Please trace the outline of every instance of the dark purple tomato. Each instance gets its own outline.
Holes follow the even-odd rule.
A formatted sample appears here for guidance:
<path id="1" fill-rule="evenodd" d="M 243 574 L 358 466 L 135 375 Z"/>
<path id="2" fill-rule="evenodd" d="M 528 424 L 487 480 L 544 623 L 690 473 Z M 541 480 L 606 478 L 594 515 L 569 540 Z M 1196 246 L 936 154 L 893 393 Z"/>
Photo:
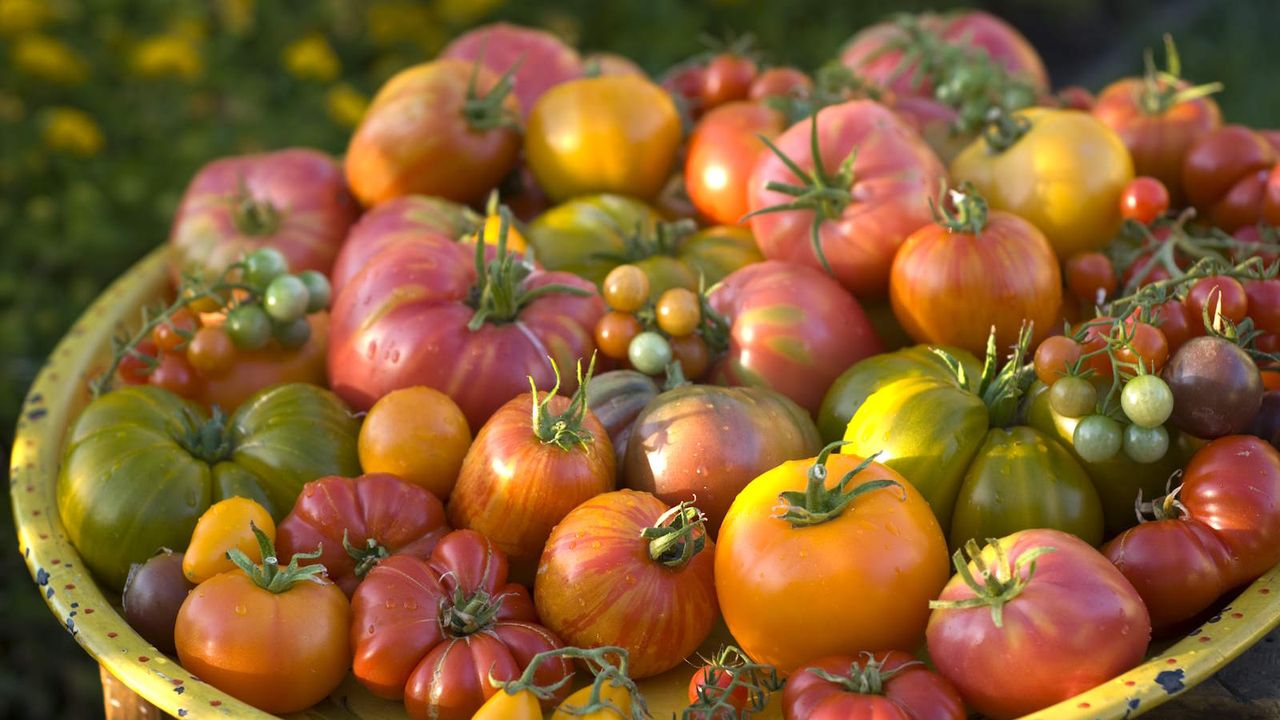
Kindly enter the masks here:
<path id="1" fill-rule="evenodd" d="M 1190 339 L 1173 356 L 1163 370 L 1162 376 L 1173 392 L 1174 406 L 1170 421 L 1172 425 L 1195 437 L 1212 439 L 1244 432 L 1258 413 L 1264 391 L 1260 372 L 1250 357 L 1238 346 L 1224 339 L 1212 336 L 1204 336 Z"/>
<path id="2" fill-rule="evenodd" d="M 1280 447 L 1280 391 L 1271 390 L 1264 393 L 1259 411 L 1245 433 L 1264 439 L 1273 446 Z"/>
<path id="3" fill-rule="evenodd" d="M 124 615 L 130 626 L 155 647 L 170 655 L 175 652 L 174 629 L 179 609 L 194 585 L 187 580 L 182 570 L 183 554 L 165 550 L 142 563 L 132 565 L 125 583 L 122 600 Z"/>

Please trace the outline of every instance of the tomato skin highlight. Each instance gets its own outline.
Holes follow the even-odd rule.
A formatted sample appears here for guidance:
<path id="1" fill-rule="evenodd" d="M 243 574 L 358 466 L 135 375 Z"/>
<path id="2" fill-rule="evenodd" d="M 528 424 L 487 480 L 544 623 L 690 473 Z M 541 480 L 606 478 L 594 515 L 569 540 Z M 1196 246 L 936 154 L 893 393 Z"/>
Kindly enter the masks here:
<path id="1" fill-rule="evenodd" d="M 701 118 L 690 137 L 684 173 L 686 191 L 697 210 L 717 223 L 735 225 L 746 222 L 742 219 L 750 210 L 748 199 L 751 174 L 761 153 L 767 151 L 759 136 L 773 139 L 786 128 L 785 117 L 781 112 L 766 105 L 752 102 L 738 101 L 715 108 Z"/>
<path id="2" fill-rule="evenodd" d="M 1234 570 L 1229 576 L 1230 586 L 1240 585 L 1258 577 L 1280 561 L 1280 452 L 1260 438 L 1244 435 L 1233 435 L 1212 441 L 1199 450 L 1187 464 L 1179 497 L 1191 516 L 1213 529 L 1235 559 Z"/>
<path id="3" fill-rule="evenodd" d="M 1154 632 L 1162 634 L 1195 617 L 1231 587 L 1232 558 L 1224 543 L 1210 527 L 1195 518 L 1145 521 L 1109 541 L 1102 551 L 1133 585 L 1150 613 Z"/>
<path id="4" fill-rule="evenodd" d="M 1278 151 L 1260 134 L 1242 125 L 1225 125 L 1199 138 L 1183 159 L 1182 180 L 1188 199 L 1203 219 L 1228 232 L 1255 224 L 1274 209 L 1280 210 L 1267 200 L 1268 175 L 1277 162 Z"/>

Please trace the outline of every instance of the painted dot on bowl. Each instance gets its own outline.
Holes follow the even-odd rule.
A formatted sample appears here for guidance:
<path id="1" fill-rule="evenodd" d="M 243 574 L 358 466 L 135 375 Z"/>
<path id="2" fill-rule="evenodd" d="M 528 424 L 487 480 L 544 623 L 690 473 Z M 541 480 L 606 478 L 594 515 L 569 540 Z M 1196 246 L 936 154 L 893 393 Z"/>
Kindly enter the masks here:
<path id="1" fill-rule="evenodd" d="M 1259 594 L 1267 595 L 1271 592 L 1270 588 L 1263 588 L 1259 590 Z"/>
<path id="2" fill-rule="evenodd" d="M 86 615 L 94 613 L 94 609 L 90 608 L 86 608 L 85 607 L 84 612 Z"/>
<path id="3" fill-rule="evenodd" d="M 1124 683 L 1126 687 L 1133 687 L 1136 685 L 1136 681 L 1130 680 Z"/>
<path id="4" fill-rule="evenodd" d="M 1168 664 L 1173 665 L 1177 663 L 1177 659 L 1175 658 L 1170 658 L 1165 662 Z"/>
<path id="5" fill-rule="evenodd" d="M 143 655 L 142 656 L 138 656 L 138 661 L 142 663 L 144 663 L 149 662 L 151 658 L 147 656 Z"/>
<path id="6" fill-rule="evenodd" d="M 40 540 L 48 540 L 49 537 L 48 534 L 42 533 L 41 532 L 38 536 Z"/>
<path id="7" fill-rule="evenodd" d="M 1199 642 L 1203 643 L 1210 642 L 1212 638 L 1211 637 L 1206 635 L 1207 636 L 1202 636 L 1199 638 Z"/>
<path id="8" fill-rule="evenodd" d="M 64 585 L 64 589 L 68 590 L 72 590 L 76 589 L 76 585 L 72 583 L 69 583 Z"/>
<path id="9" fill-rule="evenodd" d="M 42 515 L 42 511 L 38 509 L 31 512 L 33 517 L 38 517 Z"/>
<path id="10" fill-rule="evenodd" d="M 1090 703 L 1086 702 L 1082 702 L 1078 704 L 1078 708 L 1083 709 L 1087 709 L 1091 707 Z"/>
<path id="11" fill-rule="evenodd" d="M 219 700 L 212 700 L 208 703 L 213 707 L 217 707 L 221 706 L 222 702 Z"/>
<path id="12" fill-rule="evenodd" d="M 1231 614 L 1231 617 L 1235 619 L 1242 619 L 1244 616 L 1244 614 L 1239 612 L 1235 612 Z"/>
<path id="13" fill-rule="evenodd" d="M 174 686 L 182 685 L 184 681 L 182 679 L 178 678 L 174 678 L 170 680 Z"/>
<path id="14" fill-rule="evenodd" d="M 61 564 L 61 560 L 57 558 L 55 558 L 50 561 L 51 566 L 52 565 L 59 565 Z"/>
<path id="15" fill-rule="evenodd" d="M 28 485 L 25 487 L 25 491 L 29 493 L 34 492 L 34 486 L 32 485 Z"/>
<path id="16" fill-rule="evenodd" d="M 119 634 L 113 631 L 109 631 L 107 634 L 107 638 L 113 639 L 117 637 L 118 635 Z"/>

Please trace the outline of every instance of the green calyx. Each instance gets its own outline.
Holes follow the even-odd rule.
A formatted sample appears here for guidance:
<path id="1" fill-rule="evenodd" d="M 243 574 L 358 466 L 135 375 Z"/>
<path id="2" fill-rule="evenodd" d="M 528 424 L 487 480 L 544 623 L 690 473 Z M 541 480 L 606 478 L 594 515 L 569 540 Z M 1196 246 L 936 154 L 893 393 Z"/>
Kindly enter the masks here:
<path id="1" fill-rule="evenodd" d="M 514 90 L 514 73 L 521 63 L 518 61 L 502 75 L 490 90 L 482 95 L 478 92 L 477 83 L 481 63 L 478 59 L 473 66 L 462 110 L 464 118 L 471 129 L 478 131 L 485 131 L 502 128 L 519 129 L 518 116 L 507 109 L 504 104 L 507 97 Z"/>
<path id="2" fill-rule="evenodd" d="M 896 480 L 880 479 L 849 487 L 850 482 L 878 457 L 877 453 L 863 460 L 857 467 L 845 474 L 835 486 L 828 488 L 826 482 L 828 475 L 826 464 L 832 452 L 847 443 L 843 441 L 836 441 L 824 447 L 808 471 L 806 491 L 786 491 L 779 494 L 781 514 L 775 516 L 797 528 L 821 524 L 840 516 L 857 497 L 887 487 L 896 487 L 906 495 L 903 486 Z"/>
<path id="3" fill-rule="evenodd" d="M 468 304 L 476 310 L 468 324 L 468 330 L 477 331 L 486 323 L 503 323 L 515 321 L 524 306 L 543 296 L 553 294 L 588 296 L 591 292 L 580 288 L 559 284 L 549 284 L 530 289 L 524 288 L 525 282 L 534 271 L 532 264 L 508 252 L 507 241 L 512 220 L 509 209 L 503 205 L 499 208 L 500 224 L 496 255 L 494 259 L 486 263 L 486 244 L 482 235 L 475 244 L 475 267 L 477 279 L 469 294 Z"/>
<path id="4" fill-rule="evenodd" d="M 230 434 L 227 430 L 227 417 L 218 406 L 214 406 L 210 418 L 201 422 L 193 416 L 184 416 L 185 431 L 177 438 L 180 445 L 194 457 L 207 463 L 211 466 L 230 458 L 233 450 Z"/>
<path id="5" fill-rule="evenodd" d="M 765 711 L 772 693 L 782 689 L 784 683 L 775 666 L 753 662 L 745 652 L 732 644 L 721 647 L 711 659 L 700 658 L 707 667 L 705 678 L 696 688 L 696 696 L 682 716 L 686 720 L 700 720 L 704 718 L 747 717 L 746 713 L 759 713 Z M 746 708 L 740 707 L 739 690 L 746 690 L 748 702 Z M 729 683 L 722 682 L 727 676 Z"/>
<path id="6" fill-rule="evenodd" d="M 812 211 L 813 218 L 810 228 L 810 238 L 816 256 L 829 274 L 833 272 L 821 245 L 821 226 L 825 221 L 838 219 L 843 211 L 852 201 L 852 188 L 855 182 L 854 166 L 856 159 L 856 149 L 843 159 L 834 174 L 827 171 L 822 159 L 818 130 L 818 112 L 814 112 L 811 119 L 810 150 L 814 171 L 806 171 L 765 136 L 758 136 L 797 178 L 798 184 L 769 181 L 766 185 L 767 190 L 791 197 L 791 201 L 759 209 L 747 215 L 742 219 L 769 213 L 799 211 Z"/>
<path id="7" fill-rule="evenodd" d="M 994 153 L 1004 152 L 1012 147 L 1026 134 L 1031 130 L 1031 122 L 1023 115 L 1007 113 L 999 108 L 992 108 L 987 117 L 987 121 L 982 132 L 989 152 Z"/>
<path id="8" fill-rule="evenodd" d="M 976 379 L 969 376 L 962 363 L 944 349 L 933 347 L 929 349 L 944 362 L 953 373 L 959 387 L 980 397 L 988 409 L 990 423 L 993 427 L 1008 428 L 1017 420 L 1020 401 L 1035 380 L 1033 363 L 1027 361 L 1032 335 L 1032 324 L 1024 323 L 1020 329 L 1018 340 L 1010 356 L 1002 368 L 999 364 L 999 354 L 996 342 L 996 330 L 993 326 L 989 335 L 981 378 Z"/>
<path id="9" fill-rule="evenodd" d="M 577 364 L 578 387 L 564 412 L 559 414 L 552 413 L 547 407 L 559 390 L 561 381 L 560 372 L 554 360 L 549 357 L 555 377 L 555 385 L 539 400 L 536 384 L 532 376 L 528 377 L 530 383 L 532 399 L 531 426 L 536 437 L 544 444 L 554 445 L 564 451 L 569 451 L 576 446 L 585 448 L 592 440 L 592 434 L 583 426 L 587 410 L 587 388 L 594 372 L 595 356 L 593 352 L 586 375 L 582 373 L 581 360 Z"/>
<path id="10" fill-rule="evenodd" d="M 281 568 L 271 539 L 251 521 L 250 526 L 257 540 L 263 560 L 261 565 L 257 565 L 244 553 L 237 548 L 233 548 L 227 552 L 227 558 L 243 571 L 258 587 L 276 594 L 286 592 L 298 583 L 305 581 L 324 583 L 323 576 L 327 569 L 321 564 L 310 564 L 299 567 L 299 560 L 314 560 L 321 556 L 320 546 L 314 552 L 295 554 L 286 567 Z"/>
<path id="11" fill-rule="evenodd" d="M 885 661 L 876 659 L 872 653 L 863 651 L 862 655 L 866 658 L 861 664 L 855 660 L 844 674 L 837 675 L 818 668 L 808 668 L 804 671 L 813 674 L 828 682 L 836 684 L 855 694 L 864 695 L 883 695 L 885 686 L 890 680 L 903 671 L 912 667 L 924 665 L 919 661 L 907 662 L 888 670 L 884 669 Z"/>
<path id="12" fill-rule="evenodd" d="M 1211 95 L 1224 89 L 1222 82 L 1214 82 L 1196 86 L 1182 87 L 1180 59 L 1171 35 L 1165 34 L 1163 39 L 1166 57 L 1166 70 L 1157 70 L 1152 52 L 1149 48 L 1144 54 L 1145 71 L 1141 89 L 1138 94 L 1137 102 L 1144 114 L 1151 116 L 1162 115 L 1177 105 Z"/>
<path id="13" fill-rule="evenodd" d="M 375 566 L 382 560 L 390 556 L 390 552 L 374 538 L 367 538 L 365 547 L 355 547 L 349 541 L 348 531 L 344 528 L 343 539 L 343 547 L 355 563 L 354 570 L 357 578 L 362 578 Z"/>
<path id="14" fill-rule="evenodd" d="M 965 182 L 959 188 L 948 190 L 944 187 L 937 201 L 930 200 L 930 206 L 936 223 L 951 232 L 978 235 L 986 228 L 989 216 L 989 205 L 970 182 Z"/>
<path id="15" fill-rule="evenodd" d="M 929 604 L 930 609 L 962 609 L 989 606 L 993 623 L 998 628 L 1003 628 L 1003 610 L 1006 605 L 1020 595 L 1035 574 L 1037 558 L 1054 551 L 1055 547 L 1043 546 L 1031 549 L 1021 554 L 1015 563 L 1011 563 L 1005 550 L 998 539 L 988 539 L 986 548 L 980 548 L 975 540 L 970 540 L 953 554 L 953 563 L 961 579 L 975 593 L 974 597 L 961 600 L 932 600 Z M 984 550 L 990 548 L 994 556 L 994 564 L 989 566 L 983 557 Z M 974 575 L 965 559 L 965 552 L 969 555 L 972 564 L 977 571 L 978 577 Z"/>
<path id="16" fill-rule="evenodd" d="M 676 570 L 685 566 L 700 552 L 705 549 L 707 537 L 705 525 L 706 517 L 701 511 L 687 502 L 681 502 L 659 516 L 654 525 L 641 531 L 641 537 L 649 541 L 648 553 L 652 560 L 670 569 Z"/>
<path id="17" fill-rule="evenodd" d="M 465 637 L 490 627 L 495 621 L 504 601 L 504 595 L 491 596 L 486 590 L 480 589 L 468 596 L 461 588 L 457 588 L 451 598 L 442 602 L 439 619 L 440 627 L 454 637 Z"/>
<path id="18" fill-rule="evenodd" d="M 280 214 L 277 208 L 267 200 L 254 197 L 242 176 L 239 180 L 237 190 L 233 198 L 232 219 L 237 230 L 244 235 L 260 237 L 273 235 L 278 229 L 280 222 Z"/>
<path id="19" fill-rule="evenodd" d="M 560 680 L 548 685 L 539 685 L 536 680 L 538 672 L 549 662 L 558 661 L 571 668 L 570 663 L 575 660 L 582 661 L 594 674 L 611 669 L 613 673 L 624 678 L 628 657 L 627 650 L 616 646 L 604 646 L 595 648 L 560 647 L 535 654 L 517 679 L 508 681 L 499 680 L 490 672 L 488 679 L 490 686 L 499 688 L 511 696 L 523 692 L 529 692 L 542 701 L 552 701 L 558 692 L 573 679 L 572 670 Z M 630 717 L 621 714 L 620 709 L 614 708 L 620 712 L 619 717 Z M 612 658 L 618 658 L 616 665 Z"/>

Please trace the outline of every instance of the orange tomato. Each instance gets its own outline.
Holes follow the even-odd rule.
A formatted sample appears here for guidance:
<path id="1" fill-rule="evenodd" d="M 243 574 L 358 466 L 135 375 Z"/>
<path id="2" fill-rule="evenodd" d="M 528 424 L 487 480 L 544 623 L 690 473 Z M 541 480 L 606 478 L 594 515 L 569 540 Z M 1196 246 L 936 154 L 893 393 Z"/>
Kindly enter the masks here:
<path id="1" fill-rule="evenodd" d="M 201 583 L 218 574 L 235 570 L 236 566 L 227 556 L 228 551 L 235 548 L 246 554 L 253 562 L 262 562 L 257 540 L 251 529 L 251 524 L 261 530 L 273 543 L 276 536 L 276 526 L 269 512 L 259 503 L 244 497 L 229 497 L 210 506 L 198 520 L 182 562 L 183 574 L 192 583 Z"/>
<path id="2" fill-rule="evenodd" d="M 443 500 L 447 500 L 457 480 L 462 463 L 472 441 L 471 431 L 465 416 L 453 400 L 442 392 L 426 386 L 413 386 L 391 392 L 375 403 L 366 416 L 358 438 L 358 451 L 361 465 L 366 473 L 389 473 L 427 489 Z"/>
<path id="3" fill-rule="evenodd" d="M 286 350 L 274 342 L 259 350 L 235 350 L 234 366 L 220 375 L 201 378 L 198 392 L 193 398 L 207 407 L 217 406 L 229 415 L 246 400 L 261 390 L 275 385 L 298 382 L 326 386 L 326 352 L 329 334 L 329 316 L 327 312 L 318 312 L 307 316 L 311 326 L 311 335 L 308 341 L 298 349 Z"/>
<path id="4" fill-rule="evenodd" d="M 473 243 L 482 238 L 486 245 L 498 245 L 501 226 L 501 217 L 495 213 L 487 216 L 481 228 L 467 237 L 465 241 Z M 518 253 L 525 253 L 529 245 L 515 224 L 510 224 L 507 233 L 507 247 L 510 251 Z"/>

